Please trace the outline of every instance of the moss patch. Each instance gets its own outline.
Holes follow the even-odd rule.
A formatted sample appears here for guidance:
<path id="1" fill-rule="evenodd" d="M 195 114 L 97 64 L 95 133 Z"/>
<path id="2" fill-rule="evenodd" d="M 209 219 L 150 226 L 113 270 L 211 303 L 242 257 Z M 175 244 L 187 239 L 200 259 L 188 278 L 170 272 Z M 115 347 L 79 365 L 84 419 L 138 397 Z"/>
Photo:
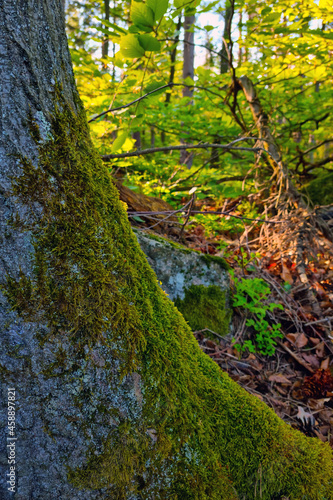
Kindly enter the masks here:
<path id="1" fill-rule="evenodd" d="M 231 311 L 226 311 L 225 294 L 218 286 L 212 286 L 206 287 L 202 285 L 193 285 L 185 291 L 185 296 L 183 300 L 179 299 L 175 299 L 175 305 L 187 321 L 193 331 L 201 330 L 207 328 L 221 335 L 226 335 L 229 330 L 229 326 Z"/>
<path id="2" fill-rule="evenodd" d="M 25 319 L 42 321 L 48 325 L 48 340 L 56 339 L 59 364 L 66 362 L 58 344 L 63 339 L 70 340 L 75 349 L 71 356 L 81 359 L 86 349 L 102 343 L 111 357 L 118 356 L 122 375 L 136 371 L 141 376 L 142 410 L 139 416 L 120 417 L 97 454 L 92 440 L 85 467 L 69 471 L 69 479 L 78 488 L 103 488 L 107 490 L 103 498 L 126 499 L 139 494 L 141 499 L 196 500 L 277 499 L 286 496 L 291 500 L 332 500 L 332 453 L 328 446 L 315 439 L 310 439 L 286 425 L 267 406 L 234 383 L 209 357 L 202 353 L 188 325 L 160 288 L 131 229 L 111 178 L 91 144 L 83 111 L 75 112 L 63 100 L 60 88 L 55 91 L 55 111 L 51 126 L 52 139 L 42 144 L 36 125 L 33 132 L 39 152 L 39 162 L 37 166 L 26 158 L 20 158 L 23 173 L 13 181 L 13 192 L 28 209 L 24 220 L 14 219 L 13 224 L 31 233 L 34 246 L 33 275 L 7 276 L 4 291 L 14 309 Z M 117 408 L 101 408 L 113 417 Z M 86 427 L 88 422 L 78 422 L 77 426 Z"/>
<path id="3" fill-rule="evenodd" d="M 207 265 L 209 268 L 210 262 L 215 262 L 219 264 L 222 268 L 226 270 L 230 269 L 230 267 L 226 261 L 222 258 L 218 256 L 208 254 L 204 254 L 200 251 L 191 249 L 181 244 L 169 239 L 150 232 L 144 232 L 146 237 L 164 244 L 168 244 L 174 248 L 178 250 L 187 254 L 194 253 L 198 254 Z M 134 229 L 134 232 L 138 232 L 138 230 Z"/>
<path id="4" fill-rule="evenodd" d="M 311 181 L 304 189 L 308 194 L 312 202 L 317 205 L 328 205 L 333 204 L 333 192 L 332 188 L 333 184 L 333 172 L 320 173 L 317 178 Z"/>

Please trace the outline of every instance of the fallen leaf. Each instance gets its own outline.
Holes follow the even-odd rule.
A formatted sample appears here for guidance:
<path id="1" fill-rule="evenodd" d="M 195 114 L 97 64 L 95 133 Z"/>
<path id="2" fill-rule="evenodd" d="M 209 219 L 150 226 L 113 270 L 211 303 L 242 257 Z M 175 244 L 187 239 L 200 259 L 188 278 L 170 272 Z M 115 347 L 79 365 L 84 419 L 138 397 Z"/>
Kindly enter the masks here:
<path id="1" fill-rule="evenodd" d="M 323 442 L 325 442 L 329 439 L 325 436 L 323 436 L 321 432 L 316 430 L 314 430 L 315 435 Z"/>
<path id="2" fill-rule="evenodd" d="M 323 425 L 319 427 L 319 429 L 320 433 L 324 436 L 327 436 L 329 431 L 330 431 L 330 426 L 328 425 Z"/>
<path id="3" fill-rule="evenodd" d="M 317 411 L 323 409 L 326 402 L 329 402 L 331 398 L 327 398 L 315 399 L 312 398 L 308 399 L 308 404 L 311 409 L 315 411 Z"/>
<path id="4" fill-rule="evenodd" d="M 286 335 L 286 339 L 287 337 L 289 341 L 290 340 L 293 343 L 295 343 L 297 338 L 297 334 L 295 333 L 290 333 Z"/>
<path id="5" fill-rule="evenodd" d="M 286 397 L 288 393 L 287 391 L 280 386 L 278 385 L 275 386 L 275 387 L 278 392 L 283 396 Z"/>
<path id="6" fill-rule="evenodd" d="M 326 370 L 329 368 L 330 358 L 328 357 L 322 361 L 320 367 L 321 369 Z"/>
<path id="7" fill-rule="evenodd" d="M 308 339 L 305 335 L 304 333 L 300 333 L 297 337 L 295 343 L 298 348 L 301 348 L 307 345 L 308 343 Z"/>
<path id="8" fill-rule="evenodd" d="M 320 413 L 320 419 L 324 422 L 328 424 L 331 424 L 333 413 L 333 411 L 330 409 L 323 409 Z"/>
<path id="9" fill-rule="evenodd" d="M 274 374 L 270 375 L 268 379 L 269 381 L 283 384 L 287 384 L 291 385 L 291 384 L 290 380 L 283 375 L 278 373 L 279 374 Z"/>
<path id="10" fill-rule="evenodd" d="M 324 298 L 326 296 L 326 292 L 323 287 L 319 282 L 314 282 L 313 287 L 316 291 L 318 296 L 322 298 Z"/>
<path id="11" fill-rule="evenodd" d="M 281 277 L 283 280 L 283 281 L 292 285 L 293 283 L 293 279 L 289 270 L 287 266 L 282 262 L 282 270 Z"/>
<path id="12" fill-rule="evenodd" d="M 325 346 L 324 342 L 322 342 L 318 344 L 316 348 L 316 354 L 319 358 L 323 358 L 325 354 L 324 352 L 325 350 Z"/>
<path id="13" fill-rule="evenodd" d="M 255 355 L 252 353 L 251 352 L 245 360 L 247 361 L 254 360 L 256 360 L 257 359 Z"/>
<path id="14" fill-rule="evenodd" d="M 312 368 L 317 369 L 319 368 L 320 364 L 319 360 L 315 355 L 311 354 L 307 354 L 303 353 L 302 356 L 302 357 L 306 362 L 310 364 Z"/>
<path id="15" fill-rule="evenodd" d="M 319 303 L 321 308 L 326 310 L 330 308 L 333 308 L 333 303 L 330 301 L 323 301 Z"/>
<path id="16" fill-rule="evenodd" d="M 309 337 L 310 342 L 314 345 L 318 345 L 320 343 L 320 339 L 311 337 Z"/>

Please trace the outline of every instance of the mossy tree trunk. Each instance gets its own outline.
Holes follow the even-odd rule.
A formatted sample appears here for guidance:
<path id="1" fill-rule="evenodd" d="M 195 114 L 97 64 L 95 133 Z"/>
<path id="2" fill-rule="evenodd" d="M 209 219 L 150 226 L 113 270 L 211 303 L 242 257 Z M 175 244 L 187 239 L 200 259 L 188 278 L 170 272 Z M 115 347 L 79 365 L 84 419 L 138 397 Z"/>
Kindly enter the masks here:
<path id="1" fill-rule="evenodd" d="M 111 179 L 90 142 L 86 121 L 75 87 L 66 40 L 61 2 L 57 0 L 0 0 L 1 142 L 0 146 L 1 266 L 0 336 L 1 400 L 1 498 L 78 499 L 272 499 L 287 496 L 291 499 L 331 499 L 332 468 L 330 448 L 316 440 L 307 438 L 282 422 L 269 408 L 236 385 L 199 348 L 186 323 L 160 288 L 138 245 Z M 6 406 L 8 386 L 16 389 L 16 416 L 15 497 L 8 489 L 6 451 L 8 434 Z"/>

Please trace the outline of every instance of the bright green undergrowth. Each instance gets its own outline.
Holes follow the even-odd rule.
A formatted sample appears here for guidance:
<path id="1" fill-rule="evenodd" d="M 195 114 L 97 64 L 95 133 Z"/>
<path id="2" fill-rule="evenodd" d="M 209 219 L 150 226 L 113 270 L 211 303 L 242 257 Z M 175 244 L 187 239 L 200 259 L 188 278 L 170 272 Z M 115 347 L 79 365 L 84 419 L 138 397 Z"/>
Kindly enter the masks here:
<path id="1" fill-rule="evenodd" d="M 241 352 L 247 349 L 251 352 L 258 352 L 264 355 L 273 355 L 275 351 L 276 337 L 284 337 L 280 330 L 281 324 L 270 324 L 267 319 L 267 312 L 276 309 L 283 309 L 282 305 L 268 300 L 271 293 L 270 289 L 263 279 L 257 278 L 238 278 L 233 276 L 235 288 L 233 296 L 233 307 L 239 307 L 252 316 L 246 320 L 246 326 L 254 328 L 255 334 L 254 339 L 245 340 L 242 344 L 237 343 L 233 346 Z"/>

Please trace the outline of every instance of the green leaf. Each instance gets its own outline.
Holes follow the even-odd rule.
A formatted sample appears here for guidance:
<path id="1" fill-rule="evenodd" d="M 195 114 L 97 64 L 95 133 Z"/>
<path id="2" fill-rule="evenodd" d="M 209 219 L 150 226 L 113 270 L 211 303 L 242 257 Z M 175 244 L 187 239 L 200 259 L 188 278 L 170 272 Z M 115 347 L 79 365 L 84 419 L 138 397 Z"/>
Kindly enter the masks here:
<path id="1" fill-rule="evenodd" d="M 123 36 L 120 43 L 121 53 L 126 57 L 131 58 L 135 58 L 142 57 L 145 53 L 144 49 L 140 44 L 137 36 L 133 34 L 128 34 L 130 35 Z"/>
<path id="2" fill-rule="evenodd" d="M 271 23 L 281 19 L 281 13 L 279 12 L 274 12 L 269 14 L 263 19 L 263 23 Z"/>
<path id="3" fill-rule="evenodd" d="M 193 86 L 194 84 L 194 80 L 190 77 L 188 76 L 184 81 L 184 83 L 188 86 Z"/>
<path id="4" fill-rule="evenodd" d="M 147 0 L 146 3 L 147 6 L 150 7 L 154 14 L 154 17 L 155 21 L 159 20 L 166 13 L 168 6 L 169 1 L 167 0 Z"/>
<path id="5" fill-rule="evenodd" d="M 138 38 L 140 44 L 143 48 L 144 50 L 149 52 L 154 51 L 159 51 L 161 47 L 161 43 L 155 38 L 150 35 L 146 34 L 142 34 L 144 35 L 139 35 Z"/>
<path id="6" fill-rule="evenodd" d="M 153 30 L 154 24 L 154 13 L 152 9 L 145 4 L 136 2 L 133 2 L 131 9 L 131 19 L 135 26 L 136 26 L 143 31 L 149 32 Z"/>
<path id="7" fill-rule="evenodd" d="M 145 93 L 148 93 L 165 85 L 166 85 L 166 80 L 162 80 L 156 81 L 157 80 L 150 82 L 145 88 Z M 156 94 L 164 93 L 166 89 L 165 88 L 161 90 L 156 92 Z"/>
<path id="8" fill-rule="evenodd" d="M 112 153 L 115 153 L 121 149 L 125 142 L 128 136 L 128 131 L 126 131 L 118 136 L 115 140 L 112 145 Z"/>
<path id="9" fill-rule="evenodd" d="M 141 113 L 138 115 L 133 119 L 132 118 L 131 125 L 132 129 L 133 129 L 140 126 L 142 123 L 144 119 L 145 115 Z"/>
<path id="10" fill-rule="evenodd" d="M 95 20 L 96 19 L 106 26 L 113 29 L 113 30 L 118 32 L 121 34 L 127 34 L 127 30 L 123 28 L 122 28 L 115 24 L 108 21 L 97 16 L 94 16 Z M 96 29 L 98 29 L 97 27 Z"/>
<path id="11" fill-rule="evenodd" d="M 143 223 L 144 221 L 143 219 L 138 216 L 132 216 L 132 219 L 138 222 L 139 222 Z"/>
<path id="12" fill-rule="evenodd" d="M 100 27 L 95 27 L 96 30 L 100 32 L 101 32 L 109 37 L 113 37 L 120 38 L 121 35 L 120 34 L 115 32 L 116 31 L 111 31 L 108 29 Z"/>

